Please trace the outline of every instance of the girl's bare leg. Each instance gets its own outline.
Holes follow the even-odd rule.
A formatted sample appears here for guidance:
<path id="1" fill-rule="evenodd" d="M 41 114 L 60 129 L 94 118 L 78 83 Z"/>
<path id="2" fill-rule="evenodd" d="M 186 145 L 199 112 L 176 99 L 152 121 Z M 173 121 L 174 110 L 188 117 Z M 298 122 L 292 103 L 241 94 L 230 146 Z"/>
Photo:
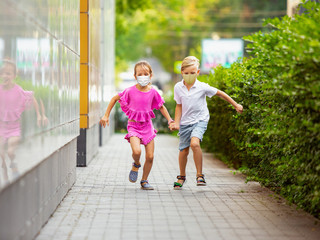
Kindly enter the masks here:
<path id="1" fill-rule="evenodd" d="M 146 159 L 143 170 L 143 175 L 141 180 L 147 180 L 153 164 L 154 154 L 154 140 L 153 140 L 145 146 L 146 155 Z"/>
<path id="2" fill-rule="evenodd" d="M 191 139 L 191 143 L 190 145 L 193 152 L 193 155 L 196 168 L 197 172 L 197 176 L 198 176 L 203 173 L 202 172 L 203 163 L 202 152 L 200 145 L 200 139 L 196 137 L 192 137 Z"/>
<path id="3" fill-rule="evenodd" d="M 141 151 L 140 142 L 141 140 L 137 137 L 130 137 L 130 143 L 132 150 L 132 157 L 136 165 L 140 165 L 140 161 Z M 134 171 L 138 171 L 139 168 L 132 166 L 132 170 Z"/>
<path id="4" fill-rule="evenodd" d="M 20 137 L 12 137 L 8 139 L 8 152 L 7 152 L 9 157 L 11 161 L 11 162 L 10 166 L 13 172 L 14 173 L 18 173 L 18 169 L 16 163 L 14 162 L 15 156 L 15 152 L 18 145 L 20 141 Z"/>
<path id="5" fill-rule="evenodd" d="M 10 137 L 8 140 L 8 152 L 7 152 L 9 157 L 12 162 L 14 161 L 15 157 L 15 152 L 18 145 L 20 141 L 20 137 Z"/>
<path id="6" fill-rule="evenodd" d="M 6 143 L 4 138 L 2 137 L 0 137 L 0 154 L 2 161 L 2 162 L 1 166 L 4 167 L 6 165 L 5 160 L 5 143 Z"/>
<path id="7" fill-rule="evenodd" d="M 1 174 L 0 172 L 1 176 L 3 173 L 4 180 L 7 181 L 8 181 L 8 175 L 7 166 L 5 160 L 5 144 L 6 142 L 4 138 L 2 137 L 0 137 L 0 155 L 2 160 L 1 167 Z M 1 181 L 1 177 L 0 175 L 0 179 Z"/>

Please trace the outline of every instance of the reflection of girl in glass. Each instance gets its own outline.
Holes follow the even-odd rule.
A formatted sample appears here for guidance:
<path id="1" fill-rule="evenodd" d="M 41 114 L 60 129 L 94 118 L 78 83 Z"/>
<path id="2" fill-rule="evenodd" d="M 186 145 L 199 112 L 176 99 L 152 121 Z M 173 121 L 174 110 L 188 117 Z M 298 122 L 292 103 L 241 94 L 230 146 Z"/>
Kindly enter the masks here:
<path id="1" fill-rule="evenodd" d="M 21 128 L 20 124 L 21 114 L 29 107 L 33 104 L 35 108 L 37 115 L 37 123 L 39 127 L 41 120 L 41 116 L 39 112 L 39 108 L 37 102 L 33 96 L 33 92 L 29 91 L 25 91 L 18 85 L 13 82 L 16 77 L 16 66 L 14 62 L 8 60 L 4 60 L 3 65 L 0 71 L 0 152 L 2 160 L 2 166 L 4 174 L 4 178 L 8 178 L 7 173 L 7 168 L 5 160 L 5 156 L 6 152 L 11 161 L 10 166 L 12 170 L 13 174 L 17 174 L 17 166 L 14 161 L 15 157 L 15 151 L 20 140 L 21 136 Z"/>

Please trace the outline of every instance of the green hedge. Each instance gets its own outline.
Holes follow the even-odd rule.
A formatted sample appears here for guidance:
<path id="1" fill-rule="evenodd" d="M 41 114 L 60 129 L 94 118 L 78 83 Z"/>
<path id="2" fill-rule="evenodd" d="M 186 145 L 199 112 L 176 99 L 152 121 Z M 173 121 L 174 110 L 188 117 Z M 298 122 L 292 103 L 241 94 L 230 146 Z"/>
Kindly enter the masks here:
<path id="1" fill-rule="evenodd" d="M 319 218 L 320 214 L 320 26 L 320 3 L 310 2 L 304 3 L 305 13 L 301 15 L 295 15 L 292 19 L 286 16 L 281 19 L 277 18 L 265 21 L 266 28 L 265 32 L 258 32 L 243 39 L 250 42 L 247 49 L 253 57 L 233 64 L 229 70 L 221 67 L 216 68 L 214 73 L 208 76 L 202 76 L 201 80 L 226 92 L 238 102 L 244 106 L 244 113 L 240 115 L 236 114 L 235 110 L 225 102 L 215 97 L 207 101 L 211 118 L 204 141 L 204 145 L 208 150 L 218 153 L 227 161 L 240 169 L 247 174 L 249 180 L 256 180 L 264 185 L 272 188 L 292 202 Z"/>

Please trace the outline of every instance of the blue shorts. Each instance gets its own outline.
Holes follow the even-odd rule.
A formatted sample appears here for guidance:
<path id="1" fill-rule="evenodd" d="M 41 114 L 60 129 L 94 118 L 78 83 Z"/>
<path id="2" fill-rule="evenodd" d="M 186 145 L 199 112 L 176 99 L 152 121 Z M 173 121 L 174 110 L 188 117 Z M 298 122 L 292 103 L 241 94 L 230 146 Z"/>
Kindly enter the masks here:
<path id="1" fill-rule="evenodd" d="M 196 137 L 202 141 L 203 136 L 207 128 L 208 122 L 204 121 L 199 121 L 199 122 L 194 124 L 188 125 L 180 125 L 179 136 L 180 137 L 179 142 L 179 150 L 181 151 L 186 148 L 190 146 L 191 139 L 192 137 Z"/>

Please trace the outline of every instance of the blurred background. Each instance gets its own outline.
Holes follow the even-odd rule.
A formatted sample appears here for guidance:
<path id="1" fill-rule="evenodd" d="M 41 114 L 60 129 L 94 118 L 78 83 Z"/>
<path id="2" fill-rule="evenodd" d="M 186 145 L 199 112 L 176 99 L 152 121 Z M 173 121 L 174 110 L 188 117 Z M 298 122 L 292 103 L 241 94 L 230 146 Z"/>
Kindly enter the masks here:
<path id="1" fill-rule="evenodd" d="M 207 74 L 219 65 L 229 68 L 231 64 L 240 58 L 248 55 L 245 50 L 246 44 L 242 37 L 258 31 L 266 31 L 262 25 L 265 18 L 282 17 L 295 10 L 299 1 L 275 0 L 262 1 L 250 0 L 172 0 L 142 0 L 128 1 L 116 0 L 116 78 L 115 82 L 118 92 L 135 83 L 133 76 L 133 69 L 135 62 L 143 59 L 149 61 L 154 71 L 152 82 L 161 92 L 166 101 L 166 105 L 170 112 L 171 116 L 174 116 L 173 87 L 176 82 L 181 80 L 180 68 L 182 60 L 187 56 L 192 55 L 197 57 L 201 64 L 201 74 Z M 117 104 L 115 131 L 126 132 L 126 118 Z M 159 131 L 169 133 L 165 119 L 158 113 L 154 123 Z"/>
<path id="2" fill-rule="evenodd" d="M 171 78 L 178 79 L 178 75 L 174 68 L 176 61 L 181 61 L 186 56 L 193 55 L 202 60 L 210 51 L 210 40 L 235 39 L 241 41 L 242 37 L 262 29 L 262 25 L 263 19 L 274 17 L 281 17 L 287 14 L 287 0 L 281 0 L 260 1 L 250 0 L 239 0 L 235 1 L 229 0 L 192 0 L 188 1 L 178 0 L 174 1 L 164 0 L 159 1 L 147 0 L 123 1 L 117 0 L 116 5 L 116 63 L 117 83 L 124 79 L 126 79 L 117 73 L 122 73 L 131 68 L 130 63 L 134 63 L 141 58 L 153 59 L 152 66 L 154 66 L 156 75 L 154 81 L 163 87 Z M 244 48 L 239 45 L 239 48 L 234 50 L 239 55 L 234 55 L 232 59 L 233 61 L 244 54 Z M 233 44 L 226 41 L 220 45 L 229 48 Z M 215 63 L 208 63 L 204 73 L 208 73 L 208 67 Z M 163 72 L 172 75 L 169 79 L 165 73 L 162 77 Z"/>

